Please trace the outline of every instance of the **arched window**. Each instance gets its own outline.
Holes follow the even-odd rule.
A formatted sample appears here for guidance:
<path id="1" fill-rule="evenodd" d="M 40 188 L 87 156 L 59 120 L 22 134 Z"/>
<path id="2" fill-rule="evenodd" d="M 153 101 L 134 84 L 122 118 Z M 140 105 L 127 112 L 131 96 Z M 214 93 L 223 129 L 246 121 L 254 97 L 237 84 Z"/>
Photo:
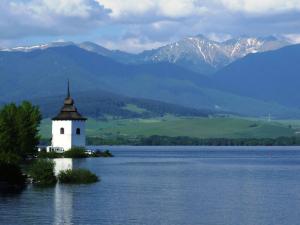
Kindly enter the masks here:
<path id="1" fill-rule="evenodd" d="M 64 134 L 64 128 L 60 128 L 60 134 Z"/>
<path id="2" fill-rule="evenodd" d="M 79 135 L 80 135 L 80 128 L 77 128 L 76 130 L 76 134 Z"/>

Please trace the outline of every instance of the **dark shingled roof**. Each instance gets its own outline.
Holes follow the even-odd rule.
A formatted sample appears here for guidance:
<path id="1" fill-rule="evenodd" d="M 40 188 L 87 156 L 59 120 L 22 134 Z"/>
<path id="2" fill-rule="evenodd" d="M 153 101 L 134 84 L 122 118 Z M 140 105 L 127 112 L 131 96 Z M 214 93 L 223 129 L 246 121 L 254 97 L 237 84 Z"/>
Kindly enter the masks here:
<path id="1" fill-rule="evenodd" d="M 88 120 L 82 116 L 77 110 L 77 109 L 74 105 L 74 101 L 71 97 L 70 94 L 69 85 L 69 81 L 68 84 L 67 96 L 64 101 L 64 104 L 59 113 L 57 116 L 52 118 L 52 120 Z"/>

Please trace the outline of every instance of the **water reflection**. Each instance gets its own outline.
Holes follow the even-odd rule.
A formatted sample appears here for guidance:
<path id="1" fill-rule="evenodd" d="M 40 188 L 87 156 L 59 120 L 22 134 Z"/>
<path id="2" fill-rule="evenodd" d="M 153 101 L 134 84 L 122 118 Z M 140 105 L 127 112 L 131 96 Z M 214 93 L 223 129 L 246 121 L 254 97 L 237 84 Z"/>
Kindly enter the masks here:
<path id="1" fill-rule="evenodd" d="M 60 158 L 52 160 L 55 162 L 55 175 L 58 175 L 60 171 L 66 170 L 69 169 L 73 169 L 73 159 L 67 158 Z"/>
<path id="2" fill-rule="evenodd" d="M 62 225 L 60 224 L 71 225 L 72 223 L 73 200 L 73 194 L 69 187 L 67 186 L 57 184 L 55 188 L 54 199 L 54 225 Z M 55 165 L 55 175 L 59 174 L 59 172 L 63 170 L 72 169 L 73 167 L 73 159 L 61 158 L 59 159 L 54 159 Z"/>
<path id="3" fill-rule="evenodd" d="M 73 200 L 73 193 L 63 185 L 57 184 L 55 188 L 54 199 L 54 225 L 59 225 L 63 224 L 68 225 L 74 224 L 72 222 Z"/>

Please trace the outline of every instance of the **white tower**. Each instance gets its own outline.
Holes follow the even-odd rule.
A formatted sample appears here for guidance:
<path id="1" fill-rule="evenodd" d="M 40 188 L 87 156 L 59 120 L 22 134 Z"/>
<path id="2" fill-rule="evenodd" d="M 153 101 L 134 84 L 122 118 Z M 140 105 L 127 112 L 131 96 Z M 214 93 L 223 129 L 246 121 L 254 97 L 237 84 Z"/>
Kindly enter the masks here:
<path id="1" fill-rule="evenodd" d="M 86 138 L 85 131 L 85 124 L 86 118 L 82 117 L 82 115 L 78 112 L 76 107 L 74 105 L 74 100 L 70 97 L 69 81 L 68 83 L 67 96 L 64 101 L 64 104 L 59 113 L 56 117 L 52 118 L 52 142 L 51 151 L 65 151 L 69 150 L 73 147 L 85 147 L 85 142 Z"/>

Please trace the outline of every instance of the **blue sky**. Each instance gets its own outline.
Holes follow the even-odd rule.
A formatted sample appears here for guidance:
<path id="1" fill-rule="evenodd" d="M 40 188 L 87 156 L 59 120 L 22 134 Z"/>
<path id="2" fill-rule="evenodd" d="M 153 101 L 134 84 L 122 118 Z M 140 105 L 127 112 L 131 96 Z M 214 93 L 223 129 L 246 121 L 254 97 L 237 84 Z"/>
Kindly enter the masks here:
<path id="1" fill-rule="evenodd" d="M 203 34 L 216 40 L 222 40 L 241 35 L 258 36 L 265 36 L 274 34 L 287 36 L 296 42 L 300 42 L 300 0 L 0 0 L 0 47 L 12 47 L 22 45 L 32 45 L 61 40 L 78 42 L 85 41 L 92 41 L 112 49 L 118 49 L 133 52 L 139 52 L 143 50 L 155 48 L 188 36 Z"/>

